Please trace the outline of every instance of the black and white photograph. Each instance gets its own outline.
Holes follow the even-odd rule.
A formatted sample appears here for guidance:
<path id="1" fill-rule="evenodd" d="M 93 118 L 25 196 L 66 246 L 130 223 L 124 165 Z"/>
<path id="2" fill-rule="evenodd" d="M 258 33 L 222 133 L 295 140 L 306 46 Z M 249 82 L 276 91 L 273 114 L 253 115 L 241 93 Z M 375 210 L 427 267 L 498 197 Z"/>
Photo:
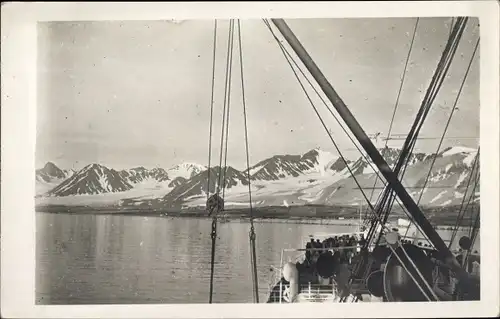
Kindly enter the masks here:
<path id="1" fill-rule="evenodd" d="M 477 15 L 440 15 L 433 16 L 325 17 L 220 17 L 154 19 L 64 20 L 36 22 L 35 87 L 31 87 L 35 106 L 32 184 L 23 186 L 35 191 L 28 201 L 33 204 L 34 306 L 213 304 L 303 304 L 435 302 L 484 302 L 484 257 L 494 253 L 483 243 L 497 239 L 481 231 L 487 214 L 499 214 L 483 205 L 485 179 L 490 178 L 482 157 L 492 153 L 482 133 L 481 108 L 488 107 L 498 114 L 498 102 L 482 99 L 483 22 Z"/>

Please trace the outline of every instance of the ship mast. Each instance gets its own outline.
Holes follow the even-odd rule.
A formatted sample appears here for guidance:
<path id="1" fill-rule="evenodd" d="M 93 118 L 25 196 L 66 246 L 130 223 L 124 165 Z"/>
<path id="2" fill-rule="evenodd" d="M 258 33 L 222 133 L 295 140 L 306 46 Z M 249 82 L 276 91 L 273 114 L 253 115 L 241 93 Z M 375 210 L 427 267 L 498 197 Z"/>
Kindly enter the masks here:
<path id="1" fill-rule="evenodd" d="M 283 19 L 271 19 L 274 24 L 308 70 L 351 131 L 370 158 L 377 167 L 386 180 L 388 184 L 397 195 L 416 223 L 438 251 L 439 250 L 443 255 L 444 261 L 457 275 L 460 279 L 469 279 L 468 274 L 461 267 L 452 253 L 443 240 L 427 219 L 413 199 L 408 193 L 396 175 L 391 169 L 387 163 L 343 101 L 318 67 L 292 31 Z"/>

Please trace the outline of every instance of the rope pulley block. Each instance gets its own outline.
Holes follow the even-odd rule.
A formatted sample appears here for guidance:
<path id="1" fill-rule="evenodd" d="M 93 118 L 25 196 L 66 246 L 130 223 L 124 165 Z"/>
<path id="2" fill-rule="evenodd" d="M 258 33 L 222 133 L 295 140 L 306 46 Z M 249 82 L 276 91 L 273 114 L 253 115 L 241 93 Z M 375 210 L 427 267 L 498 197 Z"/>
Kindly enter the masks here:
<path id="1" fill-rule="evenodd" d="M 216 215 L 224 210 L 224 198 L 220 197 L 218 193 L 214 194 L 208 198 L 206 207 L 209 213 L 209 216 L 216 216 Z"/>
<path id="2" fill-rule="evenodd" d="M 251 226 L 251 228 L 249 232 L 249 237 L 251 241 L 255 241 L 256 237 L 256 235 L 255 230 L 253 226 Z"/>

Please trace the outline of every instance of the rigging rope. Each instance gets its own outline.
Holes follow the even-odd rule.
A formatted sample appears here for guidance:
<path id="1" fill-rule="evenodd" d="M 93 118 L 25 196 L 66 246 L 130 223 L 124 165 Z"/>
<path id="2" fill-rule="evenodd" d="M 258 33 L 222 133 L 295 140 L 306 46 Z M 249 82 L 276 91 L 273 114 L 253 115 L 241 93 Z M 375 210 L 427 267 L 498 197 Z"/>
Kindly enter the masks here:
<path id="1" fill-rule="evenodd" d="M 216 58 L 216 51 L 217 29 L 217 20 L 215 18 L 214 23 L 213 51 L 212 72 L 211 90 L 210 111 L 209 141 L 208 146 L 208 159 L 207 182 L 207 201 L 210 196 L 210 183 L 211 161 L 212 138 L 213 116 L 214 100 L 215 84 L 215 80 Z"/>
<path id="2" fill-rule="evenodd" d="M 349 166 L 349 164 L 343 155 L 334 139 L 331 134 L 322 118 L 308 93 L 293 66 L 292 62 L 291 62 L 286 50 L 283 45 L 275 35 L 274 32 L 267 21 L 264 20 L 269 29 L 274 36 L 284 56 L 301 87 L 308 100 L 313 108 L 321 123 L 328 135 L 339 155 L 343 161 L 351 176 L 367 202 L 369 206 L 373 211 L 373 207 L 356 177 Z"/>
<path id="3" fill-rule="evenodd" d="M 393 113 L 390 124 L 388 134 L 385 143 L 384 151 L 387 146 L 389 137 L 392 130 L 393 123 L 398 106 L 400 97 L 404 83 L 407 68 L 411 54 L 414 42 L 416 36 L 416 32 L 418 28 L 419 18 L 416 19 L 416 20 L 412 38 L 410 45 L 403 72 L 401 81 L 396 100 Z M 388 192 L 381 192 L 378 197 L 377 202 L 377 210 L 376 215 L 380 216 L 383 209 L 383 205 L 387 200 Z M 375 230 L 376 225 L 370 229 L 368 238 L 367 243 L 371 243 L 371 239 Z M 373 187 L 375 187 L 378 180 L 376 177 Z M 395 193 L 392 193 L 392 198 L 388 200 L 396 198 Z M 372 188 L 372 193 L 370 197 L 370 201 L 371 201 L 374 191 Z M 387 220 L 387 217 L 383 219 L 384 225 Z M 406 211 L 405 214 L 409 215 Z"/>
<path id="4" fill-rule="evenodd" d="M 439 72 L 444 76 L 440 80 L 438 87 L 434 89 L 433 94 L 428 101 L 428 108 L 426 109 L 425 116 L 429 111 L 431 105 L 438 93 L 439 89 L 443 82 L 448 69 L 450 67 L 453 56 L 458 46 L 458 43 L 468 20 L 464 19 L 458 22 L 453 30 L 457 32 L 450 35 L 450 39 L 454 36 L 456 40 L 453 44 L 451 48 L 451 53 L 445 61 L 448 63 L 443 72 Z M 452 114 L 460 95 L 461 90 L 463 86 L 468 72 L 470 68 L 474 55 L 473 55 L 470 62 L 468 67 L 459 92 L 456 99 L 452 112 Z M 411 155 L 416 144 L 416 140 L 417 136 L 416 135 L 412 142 L 410 153 Z M 406 171 L 409 162 L 407 161 L 403 170 L 401 178 L 403 177 Z M 425 189 L 424 185 L 417 204 L 419 204 L 423 193 Z M 411 226 L 411 219 L 410 224 L 407 228 L 406 232 L 404 236 L 406 236 Z M 446 128 L 442 136 L 440 143 L 441 144 L 447 129 Z M 435 156 L 433 159 L 435 160 L 439 152 L 440 146 L 439 146 Z M 421 122 L 418 128 L 418 132 L 419 132 L 424 122 Z M 432 167 L 433 163 L 428 173 L 431 174 Z M 448 122 L 446 126 L 448 126 L 449 122 L 451 119 L 451 114 Z M 477 43 L 474 51 L 474 53 L 477 48 Z M 452 239 L 449 246 L 450 246 L 454 239 Z M 419 229 L 418 229 L 421 234 L 423 232 Z M 428 174 L 427 179 L 430 178 Z M 389 205 L 393 205 L 390 202 Z M 391 210 L 389 208 L 388 212 Z M 380 235 L 379 238 L 380 241 Z"/>
<path id="5" fill-rule="evenodd" d="M 447 56 L 445 61 L 446 65 L 444 68 L 440 69 L 439 75 L 439 83 L 434 87 L 430 91 L 430 96 L 427 100 L 427 106 L 425 110 L 423 115 L 425 120 L 430 110 L 433 102 L 436 97 L 441 86 L 445 78 L 445 76 L 451 64 L 452 59 L 456 51 L 461 35 L 459 32 L 459 36 L 452 46 L 451 53 Z M 414 135 L 414 137 L 411 142 L 409 154 L 413 154 L 414 148 L 415 148 L 418 136 L 419 135 Z M 404 165 L 403 170 L 401 174 L 401 179 L 405 175 L 409 162 L 407 161 Z M 424 123 L 424 120 L 421 120 L 417 128 L 417 134 L 419 133 Z M 462 32 L 465 27 L 465 21 L 460 27 Z"/>
<path id="6" fill-rule="evenodd" d="M 313 89 L 318 95 L 332 115 L 337 121 L 344 130 L 345 132 L 345 129 L 333 113 L 324 100 L 314 87 L 307 77 L 294 60 L 293 58 L 283 45 L 281 43 L 266 20 L 263 20 L 269 29 L 282 50 L 285 54 L 285 58 L 290 58 L 287 61 L 291 67 L 295 75 L 305 94 L 312 106 L 315 110 L 329 136 L 337 150 L 337 151 L 343 160 L 353 179 L 357 185 L 371 209 L 373 215 L 373 208 L 371 204 L 359 183 L 357 179 L 354 175 L 348 164 L 336 144 L 318 113 L 312 101 L 295 71 L 290 63 L 290 59 L 294 63 L 297 68 L 307 80 Z M 375 169 L 371 166 L 370 162 L 366 157 L 363 152 L 360 151 L 361 155 L 363 156 L 368 164 L 374 171 L 378 176 Z M 385 223 L 381 222 L 382 227 L 386 230 Z M 375 215 L 374 218 L 379 220 L 379 217 Z M 346 131 L 347 136 L 352 139 Z M 353 144 L 357 147 L 357 146 L 353 140 Z"/>
<path id="7" fill-rule="evenodd" d="M 380 178 L 379 174 L 376 170 L 372 165 L 370 160 L 366 156 L 352 138 L 328 105 L 311 82 L 307 77 L 304 72 L 293 58 L 286 48 L 277 37 L 271 27 L 268 21 L 263 19 L 264 22 L 269 29 L 274 38 L 279 45 L 282 50 L 285 54 L 285 59 L 288 55 L 287 63 L 288 62 L 292 69 L 307 98 L 312 105 L 316 112 L 318 114 L 311 99 L 308 94 L 290 62 L 291 60 L 297 69 L 298 69 L 321 100 L 327 109 L 347 135 L 347 136 L 358 150 L 363 158 L 364 158 L 368 166 L 370 166 L 376 175 L 376 176 Z M 367 197 L 359 183 L 353 173 L 339 149 L 336 145 L 335 141 L 332 141 L 342 159 L 343 159 L 346 166 L 362 194 L 373 214 L 373 207 L 370 201 L 367 200 Z M 398 198 L 397 201 L 398 203 L 406 213 L 409 214 L 406 209 L 401 203 Z M 328 135 L 332 138 L 329 131 L 324 125 Z M 384 185 L 387 184 L 381 179 Z M 374 216 L 375 220 L 379 217 Z M 320 120 L 324 123 L 321 118 L 320 116 Z"/>
<path id="8" fill-rule="evenodd" d="M 311 105 L 315 111 L 328 134 L 341 158 L 343 159 L 352 177 L 356 183 L 363 194 L 369 205 L 371 205 L 363 190 L 360 186 L 355 176 L 352 172 L 348 164 L 342 154 L 340 150 L 336 144 L 318 112 L 315 106 L 297 74 L 290 60 L 294 60 L 289 54 L 284 47 L 279 41 L 270 27 L 270 24 L 266 23 L 271 32 L 275 37 L 285 57 L 305 94 Z M 423 281 L 424 281 L 427 286 L 429 284 L 425 280 L 421 274 L 418 269 L 415 269 Z M 415 265 L 410 258 L 410 261 L 415 268 Z M 408 274 L 415 280 L 411 273 Z M 385 225 L 381 224 L 384 229 Z M 419 284 L 415 281 L 418 286 Z M 406 267 L 404 268 L 408 271 Z M 420 290 L 422 288 L 419 286 Z M 424 295 L 426 295 L 424 291 Z M 396 257 L 399 258 L 399 256 Z"/>
<path id="9" fill-rule="evenodd" d="M 410 158 L 416 143 L 418 135 L 432 104 L 440 89 L 455 53 L 467 21 L 467 17 L 457 22 L 453 31 L 444 50 L 433 77 L 430 85 L 423 100 L 415 121 L 406 139 L 394 170 L 396 174 L 400 175 L 402 166 L 405 165 L 400 178 L 401 180 L 408 166 Z M 387 187 L 383 193 L 382 198 L 376 206 L 380 213 L 384 207 L 387 207 L 382 223 L 386 223 L 391 210 L 395 195 L 390 187 Z M 371 243 L 377 227 L 377 220 L 373 220 L 364 248 L 367 248 Z M 381 231 L 376 242 L 378 244 L 384 233 Z M 355 268 L 357 273 L 360 268 L 359 263 Z M 379 215 L 376 211 L 375 216 Z"/>
<path id="10" fill-rule="evenodd" d="M 209 303 L 212 303 L 213 297 L 213 285 L 215 262 L 215 247 L 217 235 L 217 216 L 219 212 L 223 210 L 225 182 L 223 179 L 222 185 L 223 197 L 219 196 L 221 184 L 222 168 L 222 162 L 223 154 L 225 151 L 225 158 L 227 161 L 227 148 L 224 150 L 224 137 L 226 137 L 226 147 L 227 145 L 227 136 L 228 130 L 225 126 L 230 124 L 226 122 L 226 103 L 229 103 L 228 92 L 228 88 L 230 88 L 230 81 L 228 81 L 230 65 L 232 64 L 232 51 L 233 47 L 232 43 L 234 30 L 234 21 L 230 20 L 229 25 L 228 48 L 226 66 L 226 74 L 224 104 L 223 108 L 222 121 L 221 143 L 218 179 L 218 183 L 216 186 L 216 190 L 215 194 L 207 199 L 207 208 L 209 211 L 209 215 L 212 215 L 211 234 L 211 239 L 212 243 L 211 250 L 211 263 L 210 284 Z M 214 34 L 214 69 L 215 67 L 215 46 L 216 38 Z M 229 121 L 229 105 L 227 105 L 227 121 Z M 212 127 L 212 117 L 211 122 L 210 127 Z M 209 194 L 209 189 L 207 191 Z"/>
<path id="11" fill-rule="evenodd" d="M 475 205 L 474 206 L 475 199 L 476 199 L 474 194 L 474 198 L 470 212 L 470 216 L 469 218 L 471 222 L 469 232 L 469 238 L 472 238 L 474 231 L 475 226 L 475 222 L 473 222 L 474 209 Z M 475 194 L 477 185 L 479 185 L 479 179 L 478 179 L 476 184 L 473 189 L 473 195 L 474 193 Z M 478 174 L 477 176 L 476 174 L 477 178 L 479 178 Z M 476 213 L 479 213 L 479 209 L 478 212 Z M 478 173 L 479 175 L 479 172 Z"/>
<path id="12" fill-rule="evenodd" d="M 479 43 L 479 39 L 478 39 L 475 46 L 474 50 L 467 68 L 456 97 L 446 124 L 442 135 L 437 148 L 436 152 L 436 156 L 433 157 L 429 170 L 421 190 L 417 203 L 418 206 L 423 196 L 426 187 L 432 173 L 433 168 L 437 158 L 446 134 L 455 111 L 462 92 L 463 88 L 465 84 L 478 47 Z M 405 235 L 406 236 L 410 228 L 412 221 L 410 221 L 410 224 L 407 229 Z"/>
<path id="13" fill-rule="evenodd" d="M 476 216 L 473 227 L 471 231 L 470 237 L 471 239 L 471 249 L 468 250 L 464 259 L 466 262 L 471 252 L 475 244 L 477 238 L 478 236 L 480 223 L 479 225 L 480 217 L 479 207 L 478 210 L 476 214 Z"/>
<path id="14" fill-rule="evenodd" d="M 424 289 L 413 275 L 406 266 L 399 255 L 397 253 L 395 249 L 390 245 L 388 245 L 388 246 L 392 253 L 398 260 L 401 266 L 407 273 L 428 301 L 432 301 L 432 300 L 429 296 Z M 429 287 L 429 285 L 414 263 L 413 262 L 404 249 L 401 244 L 402 251 L 403 250 L 405 255 L 419 275 L 427 287 Z M 439 301 L 438 297 L 436 296 L 434 291 L 432 289 L 428 288 L 435 298 L 436 298 L 436 301 Z"/>
<path id="15" fill-rule="evenodd" d="M 476 177 L 474 185 L 470 196 L 467 204 L 465 208 L 464 207 L 464 212 L 463 216 L 465 216 L 465 212 L 466 212 L 468 208 L 475 199 L 476 195 L 476 189 L 479 184 L 480 179 L 479 176 L 479 167 L 478 170 L 476 172 Z M 471 216 L 472 216 L 472 212 L 471 211 Z M 472 217 L 470 218 L 472 219 Z"/>
<path id="16" fill-rule="evenodd" d="M 417 17 L 416 20 L 412 38 L 410 44 L 403 71 L 397 96 L 388 131 L 387 137 L 385 143 L 384 149 L 387 148 L 388 142 L 392 129 L 395 117 L 399 104 L 399 102 L 403 87 L 411 54 L 413 47 L 417 29 L 418 29 L 419 17 Z M 378 175 L 376 176 L 372 191 L 370 198 L 370 202 L 373 196 L 376 185 L 379 179 Z"/>
<path id="17" fill-rule="evenodd" d="M 477 228 L 479 227 L 480 211 L 479 207 L 476 207 L 477 210 L 476 215 L 475 221 L 473 225 L 473 227 L 470 234 L 470 238 L 473 239 L 474 239 L 474 235 L 477 230 L 478 230 Z M 473 244 L 470 246 L 473 247 Z M 474 244 L 474 241 L 473 242 Z"/>
<path id="18" fill-rule="evenodd" d="M 207 203 L 210 197 L 210 191 L 211 151 L 212 143 L 211 145 L 212 137 L 213 114 L 215 83 L 216 50 L 217 28 L 217 19 L 215 19 L 214 26 L 213 51 L 212 81 L 211 91 L 210 112 L 209 142 L 208 160 L 207 183 Z M 214 264 L 215 254 L 216 225 L 216 220 L 214 215 L 211 227 L 211 269 L 210 282 L 209 303 L 212 303 L 213 287 Z M 207 206 L 207 211 L 209 208 L 207 204 Z"/>
<path id="19" fill-rule="evenodd" d="M 413 151 L 418 135 L 434 99 L 437 95 L 458 45 L 458 42 L 461 36 L 460 29 L 457 22 L 457 26 L 454 31 L 448 42 L 429 87 L 427 91 L 415 121 L 406 140 L 397 162 L 394 172 L 400 176 L 402 166 L 405 163 L 400 179 L 402 178 L 408 166 L 410 157 Z M 390 187 L 386 187 L 385 191 L 379 195 L 377 207 L 378 211 L 374 214 L 379 216 L 386 206 L 383 220 L 384 225 L 387 221 L 392 208 L 392 204 L 396 196 Z M 377 227 L 376 221 L 374 221 L 369 231 L 365 247 L 371 244 L 373 235 L 374 235 Z M 380 241 L 383 233 L 380 231 L 376 244 Z M 442 77 L 438 80 L 441 75 Z"/>
<path id="20" fill-rule="evenodd" d="M 464 206 L 467 195 L 469 189 L 470 183 L 474 175 L 476 169 L 476 165 L 480 162 L 478 162 L 480 151 L 478 148 L 478 151 L 475 157 L 474 161 L 472 165 L 472 169 L 470 174 L 462 200 L 461 207 L 460 207 L 458 216 L 456 222 L 454 226 L 454 230 L 452 234 L 451 239 L 449 243 L 448 248 L 451 248 L 452 244 L 454 240 L 460 224 L 462 220 L 462 214 L 464 210 Z"/>
<path id="21" fill-rule="evenodd" d="M 471 195 L 470 195 L 466 205 L 463 210 L 463 213 L 460 220 L 459 225 L 463 221 L 463 217 L 465 217 L 465 215 L 469 206 L 475 197 L 476 195 L 476 189 L 479 184 L 479 167 L 476 171 L 476 176 L 474 185 L 472 189 Z M 460 226 L 457 226 L 455 230 L 454 228 L 454 235 L 455 237 L 458 232 L 458 230 Z M 465 198 L 465 193 L 464 196 Z"/>
<path id="22" fill-rule="evenodd" d="M 256 249 L 255 241 L 256 237 L 253 216 L 253 212 L 251 190 L 250 165 L 249 156 L 248 128 L 247 123 L 246 102 L 244 84 L 243 61 L 243 57 L 241 35 L 241 24 L 238 18 L 238 36 L 239 50 L 240 72 L 241 78 L 242 100 L 243 110 L 244 124 L 245 138 L 247 173 L 248 185 L 249 197 L 250 219 L 250 226 L 251 224 L 249 235 L 251 252 L 250 253 L 252 268 L 252 277 L 254 292 L 254 302 L 259 304 L 258 286 L 258 282 Z"/>
<path id="23" fill-rule="evenodd" d="M 292 62 L 306 80 L 310 86 L 314 91 L 319 99 L 321 100 L 328 111 L 336 121 L 361 155 L 367 164 L 373 171 L 377 178 L 381 180 L 384 186 L 388 185 L 380 176 L 379 172 L 373 166 L 370 159 L 369 160 L 365 154 L 357 144 L 344 126 L 333 112 L 330 107 L 318 91 L 311 82 L 311 81 L 293 58 L 286 48 L 281 43 L 273 31 L 268 21 L 263 19 L 266 25 L 277 42 L 279 42 L 281 46 L 285 51 Z M 408 211 L 402 204 L 398 198 L 396 200 L 398 204 L 407 215 L 409 215 Z M 371 212 L 373 215 L 373 210 L 368 209 L 366 213 Z"/>
<path id="24" fill-rule="evenodd" d="M 398 164 L 404 165 L 402 172 L 400 172 L 401 166 L 397 166 L 396 169 L 400 175 L 401 181 L 405 174 L 416 144 L 418 136 L 433 103 L 441 87 L 451 63 L 464 29 L 468 19 L 463 19 L 458 21 L 450 37 L 439 64 L 430 86 L 425 95 L 421 110 L 420 117 L 414 124 L 418 125 L 417 127 L 413 126 L 412 129 L 415 128 L 409 141 L 408 147 L 404 148 L 402 153 L 399 159 Z M 386 222 L 393 205 L 393 195 L 386 204 L 387 208 L 385 213 L 384 222 Z M 391 190 L 387 188 L 386 193 L 390 194 Z M 379 242 L 382 234 L 380 234 L 377 243 Z M 422 232 L 419 228 L 419 232 L 422 233 Z M 410 230 L 408 226 L 407 231 Z M 406 154 L 402 154 L 406 151 Z"/>
<path id="25" fill-rule="evenodd" d="M 471 227 L 468 235 L 472 240 L 474 232 L 475 231 L 476 221 L 473 222 L 472 221 L 474 218 L 475 207 L 473 204 L 473 208 L 472 206 L 471 210 L 470 218 L 471 222 Z M 477 221 L 478 216 L 476 213 L 476 219 Z M 479 213 L 479 209 L 478 211 L 477 213 Z"/>
<path id="26" fill-rule="evenodd" d="M 222 126 L 220 150 L 218 185 L 217 190 L 218 194 L 220 190 L 221 185 L 224 193 L 225 181 L 225 175 L 223 180 L 223 174 L 225 174 L 226 167 L 222 170 L 223 156 L 225 152 L 225 158 L 227 161 L 227 148 L 224 152 L 224 143 L 225 131 L 227 132 L 226 125 L 226 113 L 229 114 L 229 107 L 230 95 L 229 91 L 231 84 L 231 76 L 230 72 L 232 65 L 233 39 L 234 23 L 232 19 L 229 22 L 229 26 L 228 45 L 226 65 L 225 82 L 224 100 L 222 120 Z M 226 138 L 227 141 L 227 135 Z"/>
<path id="27" fill-rule="evenodd" d="M 443 60 L 442 58 L 438 65 L 438 71 L 433 78 L 434 84 L 436 85 L 431 85 L 425 95 L 423 103 L 427 105 L 424 112 L 422 119 L 419 123 L 414 138 L 411 145 L 411 151 L 412 153 L 417 141 L 416 137 L 424 123 L 424 119 L 425 119 L 445 79 L 447 71 L 451 65 L 451 63 L 457 49 L 468 19 L 469 18 L 459 18 L 455 27 L 448 41 L 445 51 L 447 54 Z M 405 168 L 406 171 L 407 164 Z"/>
<path id="28" fill-rule="evenodd" d="M 471 206 L 470 213 L 468 219 L 469 221 L 470 219 L 470 223 L 468 231 L 468 237 L 471 238 L 474 230 L 474 224 L 475 226 L 474 219 L 474 210 L 475 212 L 474 205 L 475 207 L 474 202 L 473 200 L 472 204 L 472 208 Z M 475 193 L 475 187 L 474 189 L 474 195 Z M 475 201 L 475 198 L 474 199 Z"/>
<path id="29" fill-rule="evenodd" d="M 467 22 L 467 18 L 461 18 L 457 23 L 448 41 L 431 82 L 423 100 L 416 119 L 411 128 L 398 159 L 394 172 L 399 175 L 401 181 L 407 168 L 417 140 L 418 135 L 429 112 L 433 102 L 439 91 L 445 78 L 454 56 L 464 29 Z M 382 204 L 377 206 L 381 209 L 387 207 L 384 218 L 385 223 L 392 208 L 392 200 L 389 198 L 392 191 L 391 187 L 386 187 L 382 200 Z M 378 242 L 381 237 L 379 236 Z"/>
<path id="30" fill-rule="evenodd" d="M 389 138 L 392 131 L 395 115 L 397 111 L 402 90 L 403 87 L 409 61 L 413 47 L 417 29 L 418 29 L 419 18 L 417 17 L 414 28 L 413 33 L 405 63 L 401 79 L 400 85 L 395 103 L 393 112 L 388 131 L 387 137 L 385 140 L 384 151 L 386 151 L 388 143 Z M 370 197 L 370 201 L 372 200 L 376 185 L 379 179 L 378 173 L 375 179 Z M 379 202 L 381 193 L 377 198 L 377 202 Z M 395 196 L 393 192 L 393 198 Z M 399 206 L 403 206 L 400 204 L 399 202 Z M 380 216 L 380 214 L 374 213 Z"/>
<path id="31" fill-rule="evenodd" d="M 438 69 L 434 77 L 430 87 L 426 94 L 426 97 L 423 102 L 419 114 L 405 143 L 406 149 L 405 147 L 398 161 L 398 172 L 403 165 L 406 159 L 409 159 L 408 153 L 411 154 L 415 145 L 416 139 L 423 124 L 423 120 L 419 126 L 418 119 L 425 119 L 432 103 L 438 92 L 444 79 L 436 80 L 442 74 L 446 75 L 457 46 L 450 40 L 445 51 L 452 52 L 447 56 L 443 52 L 443 57 L 438 65 Z M 279 40 L 275 37 L 283 53 L 303 90 L 331 139 L 337 150 L 346 164 L 357 185 L 360 189 L 372 210 L 373 208 L 363 191 L 346 162 L 322 119 L 309 96 L 288 58 Z M 459 31 L 455 30 L 460 34 L 456 39 L 460 40 L 461 34 Z M 405 171 L 408 164 L 406 160 Z M 272 29 L 268 26 L 273 34 Z"/>
<path id="32" fill-rule="evenodd" d="M 212 221 L 211 230 L 211 239 L 212 243 L 211 250 L 211 265 L 210 284 L 209 303 L 211 304 L 212 303 L 213 295 L 213 280 L 214 276 L 215 256 L 215 248 L 217 233 L 217 220 L 215 216 L 214 216 Z"/>
<path id="33" fill-rule="evenodd" d="M 227 93 L 227 110 L 226 129 L 225 152 L 224 159 L 223 184 L 223 190 L 222 188 L 223 193 L 222 197 L 224 200 L 225 196 L 226 180 L 227 164 L 228 142 L 229 138 L 228 137 L 229 130 L 230 108 L 231 93 L 232 73 L 233 52 L 234 38 L 234 19 L 230 22 L 232 23 L 230 32 L 230 48 L 229 67 L 228 88 Z"/>
<path id="34" fill-rule="evenodd" d="M 294 60 L 293 58 L 283 45 L 281 43 L 266 20 L 264 22 L 271 32 L 276 41 L 280 46 L 286 58 L 288 57 L 287 61 L 291 67 L 295 75 L 305 94 L 312 106 L 315 110 L 317 115 L 318 114 L 314 105 L 293 67 L 290 62 L 290 60 L 294 63 L 297 68 L 307 80 L 313 89 L 318 95 L 332 115 L 339 123 L 341 127 L 345 130 L 341 124 L 332 112 L 324 100 L 314 87 L 307 77 Z M 346 166 L 350 172 L 353 178 L 356 183 L 358 181 L 346 163 Z M 360 151 L 361 155 L 364 156 L 367 162 L 371 167 L 370 162 L 365 156 L 363 152 Z M 359 182 L 357 184 L 366 200 L 367 198 L 365 194 L 364 195 L 363 189 L 359 186 Z M 381 223 L 383 229 L 388 229 L 385 227 L 385 223 Z M 337 150 L 342 158 L 342 154 L 340 151 L 337 146 Z M 336 142 L 332 140 L 333 144 L 336 146 Z M 378 216 L 374 216 L 375 219 L 378 219 Z M 351 137 L 346 132 L 346 133 L 350 139 Z M 330 132 L 325 128 L 328 134 Z M 331 135 L 329 134 L 331 139 L 332 139 Z M 357 146 L 354 142 L 352 143 Z M 325 123 L 322 121 L 323 125 Z M 375 172 L 376 173 L 375 169 L 373 169 Z"/>
<path id="35" fill-rule="evenodd" d="M 437 81 L 435 85 L 431 86 L 427 92 L 424 98 L 426 105 L 422 119 L 419 123 L 413 138 L 411 142 L 410 150 L 410 154 L 412 154 L 414 150 L 418 137 L 418 135 L 424 123 L 425 118 L 426 118 L 435 99 L 445 79 L 446 75 L 459 44 L 461 38 L 467 22 L 467 18 L 461 18 L 462 20 L 458 21 L 456 26 L 449 41 L 452 40 L 451 45 L 448 49 L 449 42 L 446 49 L 444 50 L 448 53 L 444 60 L 441 60 L 438 66 L 439 70 L 433 79 Z M 401 176 L 404 175 L 408 166 L 408 162 L 406 162 Z"/>

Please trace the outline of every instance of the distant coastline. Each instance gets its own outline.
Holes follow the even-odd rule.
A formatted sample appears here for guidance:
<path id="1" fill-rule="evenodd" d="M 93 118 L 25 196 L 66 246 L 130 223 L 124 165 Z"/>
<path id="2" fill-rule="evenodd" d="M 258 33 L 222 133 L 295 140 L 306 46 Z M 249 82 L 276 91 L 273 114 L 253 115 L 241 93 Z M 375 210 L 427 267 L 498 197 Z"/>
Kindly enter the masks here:
<path id="1" fill-rule="evenodd" d="M 359 211 L 357 207 L 341 206 L 337 207 L 321 206 L 293 206 L 285 207 L 281 206 L 257 207 L 252 210 L 254 218 L 260 222 L 276 222 L 331 225 L 358 226 L 359 217 Z M 167 217 L 175 217 L 208 218 L 207 214 L 203 207 L 183 208 L 185 209 L 175 208 L 131 207 L 109 206 L 84 206 L 42 205 L 35 207 L 35 211 L 39 212 L 59 214 L 83 214 L 106 215 L 148 216 Z M 440 225 L 439 229 L 455 226 L 460 207 L 454 206 L 448 207 L 432 207 L 422 208 L 422 210 L 434 225 Z M 221 216 L 221 221 L 242 220 L 248 220 L 250 217 L 250 211 L 246 208 L 227 208 Z M 391 219 L 406 218 L 406 214 L 398 208 L 395 207 L 391 215 Z M 475 215 L 473 216 L 465 216 L 459 226 L 469 226 Z"/>

